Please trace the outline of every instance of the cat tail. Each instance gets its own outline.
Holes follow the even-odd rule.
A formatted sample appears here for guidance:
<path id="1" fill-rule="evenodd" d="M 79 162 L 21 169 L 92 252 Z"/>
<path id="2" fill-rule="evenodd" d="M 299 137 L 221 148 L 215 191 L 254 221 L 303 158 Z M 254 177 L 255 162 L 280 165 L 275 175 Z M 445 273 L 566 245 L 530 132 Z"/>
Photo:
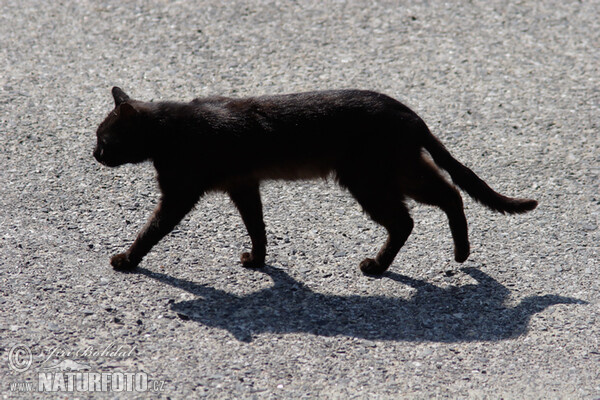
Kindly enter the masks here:
<path id="1" fill-rule="evenodd" d="M 452 156 L 441 142 L 425 127 L 426 132 L 423 145 L 430 154 L 437 165 L 447 171 L 455 184 L 462 189 L 477 201 L 495 211 L 512 214 L 517 213 L 524 213 L 534 209 L 538 204 L 536 200 L 526 199 L 511 198 L 498 193 L 491 188 L 471 170 L 462 164 Z"/>

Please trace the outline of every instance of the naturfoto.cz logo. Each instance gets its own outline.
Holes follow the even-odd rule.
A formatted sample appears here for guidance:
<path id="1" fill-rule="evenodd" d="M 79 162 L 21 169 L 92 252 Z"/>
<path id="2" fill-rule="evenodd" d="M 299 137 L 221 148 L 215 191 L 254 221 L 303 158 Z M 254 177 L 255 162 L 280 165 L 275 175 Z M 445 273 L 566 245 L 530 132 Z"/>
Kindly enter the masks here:
<path id="1" fill-rule="evenodd" d="M 58 352 L 55 348 L 50 351 L 48 357 L 43 353 L 39 356 L 45 359 L 38 368 L 37 383 L 30 380 L 10 383 L 10 390 L 14 392 L 110 392 L 159 392 L 165 389 L 163 381 L 149 379 L 147 374 L 143 372 L 90 372 L 91 367 L 86 363 L 67 358 L 63 358 L 58 362 L 48 366 L 49 361 L 56 358 L 57 354 L 71 356 L 75 355 L 102 356 L 130 355 L 132 353 L 120 352 L 121 346 L 118 351 L 108 352 L 109 345 L 104 351 L 94 352 L 88 349 L 82 352 Z M 18 373 L 23 373 L 31 368 L 33 361 L 33 355 L 28 346 L 20 344 L 12 347 L 8 354 L 8 364 L 10 369 Z"/>

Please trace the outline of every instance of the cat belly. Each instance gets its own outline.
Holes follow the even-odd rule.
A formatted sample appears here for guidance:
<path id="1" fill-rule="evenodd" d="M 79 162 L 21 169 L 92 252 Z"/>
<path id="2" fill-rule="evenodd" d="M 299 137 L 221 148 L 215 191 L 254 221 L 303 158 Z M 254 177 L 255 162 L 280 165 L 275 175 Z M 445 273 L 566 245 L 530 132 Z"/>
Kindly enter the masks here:
<path id="1" fill-rule="evenodd" d="M 331 173 L 333 168 L 331 166 L 324 164 L 313 165 L 299 164 L 291 164 L 265 168 L 261 168 L 254 171 L 251 175 L 254 179 L 261 181 L 262 180 L 305 180 L 322 178 L 326 178 Z"/>

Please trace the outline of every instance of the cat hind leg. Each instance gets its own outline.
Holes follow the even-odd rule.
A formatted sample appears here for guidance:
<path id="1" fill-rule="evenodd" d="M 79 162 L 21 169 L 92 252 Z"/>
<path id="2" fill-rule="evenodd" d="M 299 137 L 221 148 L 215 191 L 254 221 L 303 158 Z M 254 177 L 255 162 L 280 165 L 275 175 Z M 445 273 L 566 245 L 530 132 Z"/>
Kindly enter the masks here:
<path id="1" fill-rule="evenodd" d="M 415 169 L 415 175 L 410 184 L 407 191 L 408 196 L 421 203 L 437 206 L 443 210 L 447 215 L 454 243 L 454 252 L 456 261 L 461 263 L 467 260 L 470 253 L 470 247 L 468 235 L 468 227 L 463 208 L 463 203 L 462 198 L 458 190 L 446 180 L 430 162 L 424 159 L 420 159 L 418 166 L 420 167 Z"/>
<path id="2" fill-rule="evenodd" d="M 381 182 L 374 183 L 366 176 L 361 179 L 357 177 L 338 176 L 341 185 L 347 188 L 371 219 L 386 228 L 388 236 L 386 241 L 377 254 L 375 258 L 367 258 L 362 261 L 359 266 L 364 275 L 382 275 L 393 262 L 397 254 L 406 241 L 412 231 L 414 224 L 404 203 L 402 194 L 399 187 Z"/>

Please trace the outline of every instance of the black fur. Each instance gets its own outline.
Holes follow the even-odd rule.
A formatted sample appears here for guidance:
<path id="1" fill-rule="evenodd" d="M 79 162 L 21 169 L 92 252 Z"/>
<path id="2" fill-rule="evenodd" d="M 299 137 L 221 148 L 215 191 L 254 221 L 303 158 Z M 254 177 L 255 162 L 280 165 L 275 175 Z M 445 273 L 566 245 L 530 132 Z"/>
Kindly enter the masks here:
<path id="1" fill-rule="evenodd" d="M 237 99 L 218 97 L 196 99 L 189 103 L 162 102 L 152 103 L 133 100 L 116 86 L 113 92 L 115 108 L 98 128 L 95 159 L 110 167 L 149 160 L 154 163 L 162 196 L 155 213 L 127 251 L 112 258 L 111 263 L 115 269 L 126 270 L 134 268 L 158 241 L 172 230 L 207 191 L 227 191 L 240 213 L 252 240 L 252 251 L 241 255 L 243 266 L 258 267 L 265 263 L 266 239 L 259 188 L 260 181 L 267 179 L 283 179 L 290 180 L 323 177 L 333 174 L 340 185 L 348 189 L 371 218 L 388 229 L 388 240 L 374 259 L 368 258 L 359 265 L 365 274 L 381 274 L 387 269 L 410 234 L 413 222 L 404 203 L 407 196 L 420 202 L 437 206 L 447 213 L 455 245 L 455 260 L 464 262 L 469 254 L 467 226 L 460 194 L 440 173 L 437 166 L 446 170 L 457 185 L 477 200 L 496 211 L 512 213 L 526 212 L 536 207 L 535 200 L 509 198 L 495 192 L 469 169 L 453 158 L 415 113 L 399 102 L 383 94 L 356 90 L 327 91 Z M 425 149 L 432 155 L 435 165 L 422 153 Z"/>

